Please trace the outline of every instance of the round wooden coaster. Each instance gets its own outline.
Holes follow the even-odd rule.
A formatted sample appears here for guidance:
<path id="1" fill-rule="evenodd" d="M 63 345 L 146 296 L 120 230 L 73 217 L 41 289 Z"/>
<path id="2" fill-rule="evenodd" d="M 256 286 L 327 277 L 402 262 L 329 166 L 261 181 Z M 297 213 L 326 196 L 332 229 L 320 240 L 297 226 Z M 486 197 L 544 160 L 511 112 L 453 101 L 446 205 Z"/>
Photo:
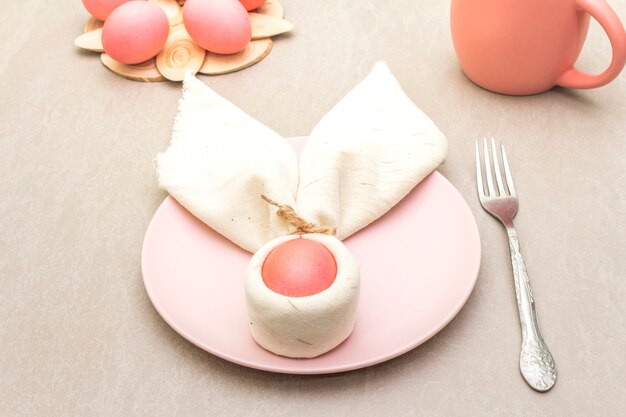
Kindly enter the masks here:
<path id="1" fill-rule="evenodd" d="M 211 75 L 217 75 L 230 73 L 244 69 L 257 63 L 268 55 L 272 48 L 274 42 L 269 38 L 251 41 L 245 49 L 238 53 L 230 55 L 223 55 L 207 52 L 202 66 L 198 72 L 202 74 Z"/>
<path id="2" fill-rule="evenodd" d="M 84 31 L 85 33 L 89 32 L 102 28 L 104 24 L 104 22 L 93 17 L 90 17 L 85 24 L 83 32 Z"/>
<path id="3" fill-rule="evenodd" d="M 109 69 L 113 72 L 125 78 L 136 81 L 151 82 L 156 82 L 165 81 L 166 79 L 157 69 L 155 60 L 154 58 L 140 64 L 128 65 L 123 64 L 116 61 L 105 53 L 101 54 L 101 62 Z"/>
<path id="4" fill-rule="evenodd" d="M 156 65 L 160 73 L 166 78 L 173 81 L 182 81 L 186 72 L 189 71 L 196 74 L 204 62 L 206 51 L 195 43 L 188 34 L 183 25 L 177 25 L 170 28 L 170 33 L 167 41 L 163 48 L 156 57 Z"/>
<path id="5" fill-rule="evenodd" d="M 258 13 L 267 15 L 281 19 L 284 18 L 284 9 L 278 0 L 269 0 L 263 5 L 254 11 Z"/>
<path id="6" fill-rule="evenodd" d="M 102 52 L 104 51 L 101 38 L 102 30 L 101 28 L 84 33 L 76 38 L 74 42 L 76 46 L 80 47 L 80 48 L 95 52 Z"/>
<path id="7" fill-rule="evenodd" d="M 282 19 L 268 15 L 254 12 L 250 12 L 249 15 L 252 27 L 252 40 L 267 38 L 291 31 L 293 28 L 293 24 Z"/>
<path id="8" fill-rule="evenodd" d="M 165 13 L 169 20 L 171 26 L 177 25 L 183 21 L 182 6 L 175 0 L 148 0 L 151 2 L 159 6 Z"/>

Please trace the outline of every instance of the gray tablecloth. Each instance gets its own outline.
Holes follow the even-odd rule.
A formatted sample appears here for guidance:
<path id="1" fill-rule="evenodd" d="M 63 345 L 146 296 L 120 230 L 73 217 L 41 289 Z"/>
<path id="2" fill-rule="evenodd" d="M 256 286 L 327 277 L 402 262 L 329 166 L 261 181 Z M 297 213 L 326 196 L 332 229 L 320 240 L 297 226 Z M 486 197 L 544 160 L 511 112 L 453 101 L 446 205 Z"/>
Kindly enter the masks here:
<path id="1" fill-rule="evenodd" d="M 621 416 L 626 411 L 626 244 L 626 197 L 626 73 L 607 87 L 590 91 L 555 90 L 532 97 L 508 97 L 487 92 L 470 83 L 459 69 L 449 35 L 449 2 L 433 0 L 378 2 L 284 0 L 287 16 L 296 26 L 294 33 L 277 38 L 272 52 L 263 62 L 242 72 L 218 77 L 201 77 L 211 87 L 284 136 L 306 135 L 321 116 L 366 74 L 376 60 L 386 60 L 410 97 L 433 119 L 450 140 L 449 160 L 439 169 L 465 197 L 479 224 L 483 246 L 482 267 L 476 288 L 460 314 L 429 342 L 396 359 L 370 368 L 337 375 L 308 377 L 273 374 L 239 367 L 196 348 L 168 327 L 151 305 L 142 285 L 139 256 L 146 227 L 165 194 L 157 189 L 152 157 L 167 146 L 181 86 L 174 83 L 145 84 L 119 78 L 102 66 L 97 55 L 79 51 L 73 44 L 87 17 L 79 1 L 56 3 L 37 0 L 4 3 L 0 28 L 0 196 L 0 416 L 83 416 L 203 416 L 416 416 Z M 520 335 L 506 237 L 501 226 L 481 209 L 475 195 L 473 144 L 484 136 L 494 136 L 506 142 L 521 201 L 517 225 L 538 304 L 542 327 L 559 368 L 560 378 L 552 392 L 539 395 L 527 387 L 517 370 Z M 610 62 L 610 48 L 602 30 L 594 23 L 579 63 L 580 68 L 599 71 Z M 626 2 L 610 0 L 622 20 L 626 21 Z"/>

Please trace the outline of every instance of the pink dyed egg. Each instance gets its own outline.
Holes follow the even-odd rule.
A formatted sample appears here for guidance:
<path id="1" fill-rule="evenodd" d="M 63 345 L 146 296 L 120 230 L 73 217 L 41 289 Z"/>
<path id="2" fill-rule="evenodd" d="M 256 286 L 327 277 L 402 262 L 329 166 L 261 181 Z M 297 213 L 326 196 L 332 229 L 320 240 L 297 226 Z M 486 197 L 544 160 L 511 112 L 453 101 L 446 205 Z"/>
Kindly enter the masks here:
<path id="1" fill-rule="evenodd" d="M 169 21 L 164 12 L 155 4 L 145 1 L 132 1 L 122 5 L 113 11 L 105 22 L 102 31 L 102 41 L 104 50 L 113 59 L 124 64 L 135 64 L 143 62 L 157 55 L 167 40 L 169 33 Z"/>
<path id="2" fill-rule="evenodd" d="M 243 50 L 251 40 L 251 24 L 245 7 L 237 0 L 186 0 L 183 10 L 183 19 L 186 30 L 195 42 L 204 49 L 219 54 L 232 54 Z"/>
<path id="3" fill-rule="evenodd" d="M 262 277 L 266 286 L 274 292 L 291 297 L 300 297 L 314 295 L 328 288 L 334 282 L 337 272 L 337 264 L 331 252 L 319 242 L 302 238 L 287 241 L 275 247 L 267 256 L 262 267 Z"/>
<path id="4" fill-rule="evenodd" d="M 132 0 L 82 0 L 85 8 L 92 16 L 100 20 L 106 20 L 112 11 L 121 5 Z"/>
<path id="5" fill-rule="evenodd" d="M 268 1 L 266 0 L 240 0 L 240 1 L 246 9 L 246 10 L 250 11 L 256 9 L 260 7 Z"/>

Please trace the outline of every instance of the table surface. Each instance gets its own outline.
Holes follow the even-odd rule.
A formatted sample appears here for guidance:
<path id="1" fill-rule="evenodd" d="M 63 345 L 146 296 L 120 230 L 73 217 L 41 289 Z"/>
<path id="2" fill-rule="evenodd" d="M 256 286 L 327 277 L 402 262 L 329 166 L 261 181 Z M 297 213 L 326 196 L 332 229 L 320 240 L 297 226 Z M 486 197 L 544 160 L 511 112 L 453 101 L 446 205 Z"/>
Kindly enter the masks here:
<path id="1" fill-rule="evenodd" d="M 482 267 L 476 288 L 460 314 L 432 340 L 396 359 L 367 369 L 327 376 L 289 376 L 247 369 L 212 356 L 178 336 L 156 313 L 143 288 L 139 255 L 146 226 L 166 194 L 158 189 L 151 158 L 167 147 L 181 84 L 132 82 L 114 75 L 102 66 L 97 55 L 80 51 L 72 44 L 88 16 L 78 0 L 54 7 L 44 0 L 25 0 L 4 4 L 0 41 L 0 72 L 2 76 L 0 110 L 0 231 L 0 415 L 153 416 L 314 416 L 453 416 L 621 416 L 626 408 L 626 244 L 626 168 L 626 73 L 607 87 L 588 91 L 555 90 L 531 97 L 508 97 L 487 92 L 470 83 L 459 69 L 449 35 L 449 2 L 436 0 L 373 2 L 283 0 L 287 17 L 297 27 L 292 34 L 277 38 L 272 53 L 257 65 L 239 73 L 215 77 L 200 76 L 212 88 L 285 137 L 306 135 L 320 118 L 381 59 L 387 62 L 407 93 L 446 134 L 450 145 L 449 159 L 439 170 L 459 189 L 476 217 L 483 244 Z M 522 205 L 516 222 L 538 305 L 541 325 L 560 372 L 555 388 L 547 394 L 534 393 L 522 380 L 518 368 L 520 336 L 506 235 L 500 225 L 479 207 L 474 184 L 474 142 L 486 135 L 505 141 Z M 579 63 L 580 68 L 599 71 L 610 61 L 610 47 L 600 27 L 594 23 Z M 622 20 L 626 22 L 626 2 L 609 0 Z"/>

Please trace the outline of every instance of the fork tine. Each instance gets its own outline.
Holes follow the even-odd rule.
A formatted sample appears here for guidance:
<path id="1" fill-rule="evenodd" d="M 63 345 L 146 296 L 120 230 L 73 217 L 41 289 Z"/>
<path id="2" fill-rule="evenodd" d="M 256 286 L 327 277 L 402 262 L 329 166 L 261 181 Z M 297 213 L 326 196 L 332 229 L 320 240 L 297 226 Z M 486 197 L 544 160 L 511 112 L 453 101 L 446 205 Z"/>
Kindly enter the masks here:
<path id="1" fill-rule="evenodd" d="M 484 188 L 484 184 L 482 176 L 482 171 L 481 167 L 479 150 L 478 139 L 475 144 L 476 164 L 476 169 L 477 187 L 480 199 L 484 198 L 485 197 Z"/>
<path id="2" fill-rule="evenodd" d="M 489 196 L 495 197 L 496 194 L 493 182 L 489 152 L 486 138 L 484 138 L 483 141 L 484 154 L 485 166 L 485 174 L 487 181 L 488 190 Z"/>
<path id="3" fill-rule="evenodd" d="M 508 188 L 511 195 L 511 196 L 516 197 L 516 191 L 514 186 L 512 177 L 508 161 L 505 150 L 504 146 L 501 142 L 501 150 L 504 168 L 505 170 L 505 174 L 507 185 Z"/>
<path id="4" fill-rule="evenodd" d="M 500 196 L 507 195 L 504 187 L 500 169 L 494 138 L 491 138 L 491 144 L 493 160 L 494 169 L 496 177 L 496 180 Z"/>

